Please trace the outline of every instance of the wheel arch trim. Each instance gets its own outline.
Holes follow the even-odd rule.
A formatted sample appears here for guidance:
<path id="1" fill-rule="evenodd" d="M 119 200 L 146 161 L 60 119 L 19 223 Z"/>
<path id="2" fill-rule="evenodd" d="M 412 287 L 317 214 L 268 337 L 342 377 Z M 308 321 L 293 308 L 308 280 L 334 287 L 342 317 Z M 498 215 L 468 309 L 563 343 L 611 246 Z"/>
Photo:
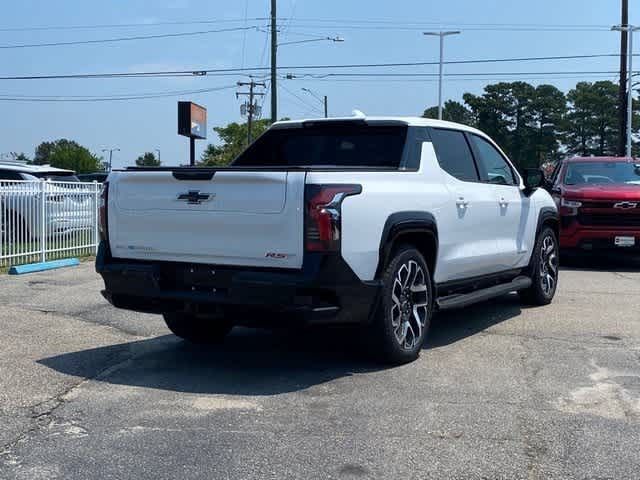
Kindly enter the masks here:
<path id="1" fill-rule="evenodd" d="M 417 211 L 402 211 L 391 214 L 386 221 L 382 233 L 380 242 L 378 263 L 376 271 L 376 279 L 380 274 L 388 261 L 395 243 L 398 238 L 402 235 L 414 233 L 424 234 L 429 236 L 435 245 L 433 268 L 435 270 L 438 246 L 438 231 L 435 216 L 429 212 Z M 433 277 L 434 273 L 432 270 L 431 274 Z"/>

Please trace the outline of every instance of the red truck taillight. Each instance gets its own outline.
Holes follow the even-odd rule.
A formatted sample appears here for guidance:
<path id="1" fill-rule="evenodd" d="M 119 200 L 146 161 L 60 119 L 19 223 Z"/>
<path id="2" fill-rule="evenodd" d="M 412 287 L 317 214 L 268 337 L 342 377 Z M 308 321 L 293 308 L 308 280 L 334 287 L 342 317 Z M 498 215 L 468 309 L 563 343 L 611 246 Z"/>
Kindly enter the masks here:
<path id="1" fill-rule="evenodd" d="M 98 212 L 99 230 L 100 236 L 102 240 L 108 240 L 107 227 L 107 217 L 108 191 L 109 183 L 105 182 L 103 185 L 102 190 L 100 195 Z"/>
<path id="2" fill-rule="evenodd" d="M 305 251 L 339 251 L 341 236 L 341 204 L 345 197 L 361 193 L 362 189 L 361 185 L 345 184 L 319 185 L 310 184 L 305 187 Z"/>

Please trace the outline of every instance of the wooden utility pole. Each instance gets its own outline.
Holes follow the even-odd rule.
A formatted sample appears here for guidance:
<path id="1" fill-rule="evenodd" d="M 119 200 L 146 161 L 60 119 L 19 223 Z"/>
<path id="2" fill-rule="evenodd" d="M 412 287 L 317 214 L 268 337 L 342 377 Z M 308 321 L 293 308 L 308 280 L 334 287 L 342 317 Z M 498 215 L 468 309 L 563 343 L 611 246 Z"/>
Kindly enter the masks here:
<path id="1" fill-rule="evenodd" d="M 251 144 L 252 138 L 252 128 L 254 115 L 257 113 L 256 110 L 257 105 L 254 102 L 254 96 L 262 96 L 265 94 L 261 92 L 255 92 L 254 89 L 256 86 L 265 87 L 264 83 L 255 82 L 252 80 L 249 82 L 237 82 L 237 86 L 249 86 L 249 92 L 237 92 L 235 96 L 246 95 L 249 97 L 248 103 L 246 104 L 247 124 L 247 146 Z"/>
<path id="2" fill-rule="evenodd" d="M 271 0 L 271 81 L 270 85 L 271 93 L 271 116 L 272 122 L 277 122 L 277 0 Z"/>
<path id="3" fill-rule="evenodd" d="M 619 131 L 618 156 L 624 156 L 626 152 L 627 109 L 627 99 L 628 95 L 627 88 L 628 77 L 627 66 L 628 61 L 627 57 L 628 53 L 628 38 L 629 32 L 621 29 L 620 58 L 619 102 Z M 621 24 L 623 27 L 629 25 L 628 14 L 628 0 L 622 0 Z"/>

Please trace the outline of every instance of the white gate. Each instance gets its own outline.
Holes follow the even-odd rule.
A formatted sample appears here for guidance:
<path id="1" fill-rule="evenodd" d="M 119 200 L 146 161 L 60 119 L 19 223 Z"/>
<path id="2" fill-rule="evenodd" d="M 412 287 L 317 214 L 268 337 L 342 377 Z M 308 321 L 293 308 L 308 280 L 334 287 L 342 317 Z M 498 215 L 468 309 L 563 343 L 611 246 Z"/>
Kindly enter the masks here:
<path id="1" fill-rule="evenodd" d="M 22 181 L 0 180 L 0 267 L 47 261 L 63 258 L 92 255 L 96 253 L 99 240 L 98 227 L 98 204 L 102 184 L 96 183 L 37 181 Z"/>

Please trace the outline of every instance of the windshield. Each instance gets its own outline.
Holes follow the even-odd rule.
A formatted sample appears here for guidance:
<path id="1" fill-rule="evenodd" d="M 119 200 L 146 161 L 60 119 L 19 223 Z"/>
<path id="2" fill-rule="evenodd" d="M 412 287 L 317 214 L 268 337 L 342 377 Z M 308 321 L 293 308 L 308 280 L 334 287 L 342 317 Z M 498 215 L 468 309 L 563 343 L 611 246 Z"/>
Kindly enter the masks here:
<path id="1" fill-rule="evenodd" d="M 627 184 L 640 185 L 640 163 L 628 162 L 593 162 L 572 162 L 568 163 L 564 179 L 564 185 L 604 184 Z"/>
<path id="2" fill-rule="evenodd" d="M 285 167 L 289 166 L 300 167 L 312 166 L 327 167 L 354 167 L 399 168 L 402 158 L 407 130 L 406 126 L 342 125 L 322 125 L 300 128 L 270 130 L 259 138 L 232 163 L 235 167 Z"/>

